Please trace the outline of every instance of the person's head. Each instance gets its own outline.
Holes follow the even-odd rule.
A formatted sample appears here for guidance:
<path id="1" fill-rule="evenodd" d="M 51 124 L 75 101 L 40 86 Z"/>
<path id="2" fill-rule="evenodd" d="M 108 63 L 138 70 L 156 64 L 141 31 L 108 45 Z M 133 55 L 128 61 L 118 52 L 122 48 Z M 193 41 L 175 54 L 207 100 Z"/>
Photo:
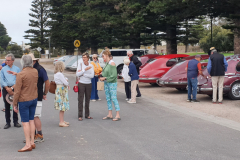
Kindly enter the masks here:
<path id="1" fill-rule="evenodd" d="M 132 51 L 128 51 L 127 54 L 127 55 L 129 58 L 133 56 L 133 52 Z"/>
<path id="2" fill-rule="evenodd" d="M 113 56 L 111 55 L 109 55 L 110 60 L 114 59 L 113 58 Z"/>
<path id="3" fill-rule="evenodd" d="M 98 61 L 98 55 L 97 54 L 93 54 L 92 57 L 93 61 L 96 62 Z"/>
<path id="4" fill-rule="evenodd" d="M 23 55 L 21 59 L 21 64 L 23 68 L 29 67 L 33 67 L 33 61 L 31 56 L 27 55 Z"/>
<path id="5" fill-rule="evenodd" d="M 30 53 L 29 55 L 28 53 L 29 57 L 30 55 L 33 61 L 33 66 L 38 60 L 39 59 L 35 58 L 34 54 Z"/>
<path id="6" fill-rule="evenodd" d="M 130 62 L 129 58 L 124 58 L 124 64 L 128 66 L 129 66 Z"/>
<path id="7" fill-rule="evenodd" d="M 107 48 L 109 47 L 105 47 L 105 50 L 109 49 Z"/>
<path id="8" fill-rule="evenodd" d="M 6 64 L 11 67 L 13 65 L 15 58 L 13 54 L 9 54 L 5 57 L 6 59 Z"/>
<path id="9" fill-rule="evenodd" d="M 82 57 L 84 64 L 87 64 L 89 60 L 89 54 L 85 52 L 85 53 L 82 54 Z"/>
<path id="10" fill-rule="evenodd" d="M 216 53 L 218 52 L 216 51 L 218 50 L 214 49 L 212 51 L 211 49 L 211 54 Z"/>
<path id="11" fill-rule="evenodd" d="M 54 70 L 54 73 L 61 72 L 62 73 L 64 71 L 65 67 L 64 63 L 61 61 L 57 61 L 59 62 L 56 62 Z"/>
<path id="12" fill-rule="evenodd" d="M 103 59 L 105 62 L 110 60 L 110 57 L 111 53 L 108 49 L 104 51 L 102 55 Z"/>
<path id="13" fill-rule="evenodd" d="M 215 48 L 216 47 L 211 47 L 210 50 L 214 50 Z"/>
<path id="14" fill-rule="evenodd" d="M 201 55 L 196 55 L 195 58 L 196 60 L 201 61 L 202 57 L 201 59 Z"/>

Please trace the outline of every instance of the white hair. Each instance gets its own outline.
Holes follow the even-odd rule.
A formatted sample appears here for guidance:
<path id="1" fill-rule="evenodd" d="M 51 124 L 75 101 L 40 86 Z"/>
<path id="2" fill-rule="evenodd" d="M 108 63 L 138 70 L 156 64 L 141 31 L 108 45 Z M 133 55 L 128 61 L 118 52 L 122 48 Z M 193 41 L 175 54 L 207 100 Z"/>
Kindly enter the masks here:
<path id="1" fill-rule="evenodd" d="M 127 54 L 133 54 L 133 52 L 132 51 L 128 51 Z"/>
<path id="2" fill-rule="evenodd" d="M 130 63 L 130 62 L 129 58 L 124 58 L 124 64 L 127 65 Z"/>
<path id="3" fill-rule="evenodd" d="M 23 68 L 29 67 L 33 67 L 33 61 L 31 56 L 27 55 L 23 55 L 21 59 L 21 64 Z"/>
<path id="4" fill-rule="evenodd" d="M 7 57 L 4 58 L 11 57 L 11 60 L 14 61 L 15 60 L 15 56 L 11 53 L 5 56 Z"/>

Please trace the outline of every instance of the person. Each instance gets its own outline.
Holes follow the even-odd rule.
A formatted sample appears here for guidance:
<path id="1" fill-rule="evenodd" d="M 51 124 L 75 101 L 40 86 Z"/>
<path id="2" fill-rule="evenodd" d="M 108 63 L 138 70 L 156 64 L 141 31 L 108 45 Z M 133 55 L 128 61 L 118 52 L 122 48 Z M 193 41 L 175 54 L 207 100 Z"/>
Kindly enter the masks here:
<path id="1" fill-rule="evenodd" d="M 101 79 L 99 80 L 104 81 L 104 88 L 107 102 L 108 108 L 108 114 L 107 116 L 103 118 L 103 120 L 112 119 L 113 121 L 117 121 L 121 120 L 119 112 L 120 110 L 119 104 L 117 98 L 117 72 L 116 65 L 112 60 L 111 61 L 109 56 L 111 55 L 111 54 L 109 50 L 105 50 L 103 53 L 103 58 L 106 63 L 106 64 L 102 72 L 102 77 L 99 78 Z M 116 113 L 116 117 L 113 119 L 112 110 L 112 102 L 113 102 L 115 107 Z"/>
<path id="2" fill-rule="evenodd" d="M 16 83 L 14 90 L 14 97 L 13 102 L 14 110 L 17 114 L 19 110 L 20 114 L 24 132 L 26 143 L 24 147 L 17 152 L 21 152 L 30 151 L 36 147 L 34 141 L 35 130 L 34 117 L 37 104 L 37 100 L 38 94 L 37 92 L 38 74 L 37 70 L 33 68 L 33 62 L 31 56 L 27 55 L 23 55 L 21 62 L 23 69 L 20 73 L 12 72 L 14 71 L 7 71 L 12 74 L 17 74 Z M 18 108 L 18 103 L 19 105 L 19 109 Z"/>
<path id="3" fill-rule="evenodd" d="M 6 97 L 7 94 L 11 95 L 15 94 L 13 92 L 16 85 L 15 86 L 16 80 L 16 75 L 12 75 L 7 72 L 8 71 L 12 71 L 18 73 L 20 72 L 20 70 L 17 66 L 13 65 L 15 58 L 13 54 L 8 54 L 6 57 L 6 64 L 8 64 L 4 67 L 2 69 L 0 73 L 2 90 L 3 95 L 3 99 L 5 106 L 5 114 L 6 124 L 4 127 L 4 129 L 7 129 L 11 127 L 11 121 L 10 116 L 11 118 L 10 109 L 10 104 L 7 102 Z M 16 112 L 13 112 L 13 117 L 14 127 L 16 127 L 18 128 L 22 126 L 18 123 L 18 116 Z"/>
<path id="4" fill-rule="evenodd" d="M 208 50 L 208 55 L 211 56 L 212 49 L 213 51 L 215 49 L 215 47 L 211 47 L 209 51 Z"/>
<path id="5" fill-rule="evenodd" d="M 125 60 L 124 60 L 126 64 L 129 68 L 129 72 L 128 74 L 131 78 L 131 93 L 132 97 L 131 100 L 128 101 L 128 103 L 136 103 L 136 93 L 137 95 L 136 91 L 137 93 L 136 88 L 138 83 L 139 77 L 138 72 L 137 74 L 137 70 L 134 64 L 132 64 L 134 63 L 129 61 L 131 60 L 127 59 Z"/>
<path id="6" fill-rule="evenodd" d="M 197 91 L 197 87 L 198 81 L 197 77 L 199 74 L 203 76 L 203 77 L 207 77 L 202 73 L 201 62 L 200 64 L 201 59 L 201 56 L 196 54 L 195 59 L 190 60 L 187 65 L 186 68 L 187 72 L 188 88 L 188 97 L 187 101 L 190 102 L 200 102 L 196 99 Z"/>
<path id="7" fill-rule="evenodd" d="M 55 109 L 60 111 L 59 114 L 60 123 L 59 121 L 59 127 L 69 127 L 69 122 L 64 121 L 64 112 L 69 110 L 70 109 L 69 104 L 69 99 L 68 94 L 69 84 L 68 80 L 63 74 L 63 72 L 65 68 L 64 63 L 59 61 L 55 64 L 54 75 L 54 80 L 57 86 L 56 89 L 55 94 L 55 98 L 54 103 Z"/>
<path id="8" fill-rule="evenodd" d="M 115 62 L 113 60 L 113 56 L 111 55 L 109 55 L 110 60 L 113 62 Z"/>
<path id="9" fill-rule="evenodd" d="M 92 59 L 94 60 L 91 63 L 93 66 L 95 74 L 93 78 L 91 80 L 92 85 L 91 96 L 91 101 L 102 100 L 100 99 L 99 99 L 97 87 L 98 78 L 100 74 L 102 71 L 102 69 L 99 63 L 98 62 L 98 56 L 97 54 L 93 54 Z"/>
<path id="10" fill-rule="evenodd" d="M 128 73 L 129 73 L 129 69 L 127 64 L 128 62 L 129 61 L 130 61 L 128 57 L 127 57 L 125 58 L 124 59 L 124 64 L 122 72 L 122 76 L 124 80 L 125 87 L 126 99 L 128 102 L 131 98 L 131 78 Z"/>
<path id="11" fill-rule="evenodd" d="M 5 65 L 6 67 L 6 61 L 3 61 L 0 67 L 0 71 Z M 5 112 L 5 108 L 3 108 L 2 111 Z M 1 86 L 0 88 L 0 92 L 2 92 Z M 1 85 L 1 80 L 0 83 Z"/>
<path id="12" fill-rule="evenodd" d="M 134 55 L 133 56 L 133 52 L 132 51 L 128 51 L 127 54 L 127 55 L 130 59 L 131 63 L 132 61 L 133 63 L 136 67 L 138 75 L 139 75 L 140 71 L 139 72 L 139 68 L 142 64 L 140 60 Z M 139 87 L 137 84 L 137 97 L 141 97 L 141 93 L 139 89 Z"/>
<path id="13" fill-rule="evenodd" d="M 39 59 L 35 58 L 33 54 L 31 53 L 28 55 L 31 56 L 33 61 L 33 68 L 37 69 L 38 73 L 38 85 L 37 83 L 38 89 L 38 100 L 36 110 L 34 117 L 34 121 L 37 133 L 36 131 L 35 136 L 35 141 L 33 142 L 37 143 L 44 142 L 44 140 L 42 130 L 42 124 L 40 119 L 42 111 L 42 99 L 47 100 L 47 94 L 49 90 L 50 86 L 50 84 L 46 70 L 39 64 Z M 44 84 L 45 86 L 44 91 L 43 88 Z"/>
<path id="14" fill-rule="evenodd" d="M 84 120 L 82 119 L 83 115 L 83 101 L 85 95 L 85 118 L 88 119 L 93 119 L 90 115 L 89 106 L 90 102 L 91 94 L 92 87 L 91 80 L 94 76 L 94 72 L 93 65 L 89 63 L 89 54 L 87 53 L 83 53 L 82 57 L 83 61 L 83 63 L 79 63 L 77 68 L 76 75 L 79 79 L 78 88 L 78 120 L 80 121 Z"/>
<path id="15" fill-rule="evenodd" d="M 218 53 L 216 49 L 212 50 L 211 55 L 209 58 L 207 68 L 208 72 L 211 76 L 213 89 L 213 97 L 212 101 L 215 105 L 216 104 L 217 98 L 217 86 L 218 88 L 218 103 L 221 104 L 222 104 L 223 98 L 223 86 L 225 73 L 227 70 L 228 64 L 224 56 L 224 55 Z"/>

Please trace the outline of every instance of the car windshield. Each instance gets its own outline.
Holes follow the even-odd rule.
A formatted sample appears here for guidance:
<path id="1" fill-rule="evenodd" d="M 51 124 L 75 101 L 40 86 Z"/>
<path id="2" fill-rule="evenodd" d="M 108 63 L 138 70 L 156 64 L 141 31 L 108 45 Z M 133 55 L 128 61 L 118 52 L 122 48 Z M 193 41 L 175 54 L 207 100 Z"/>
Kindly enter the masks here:
<path id="1" fill-rule="evenodd" d="M 132 51 L 134 55 L 139 57 L 143 55 L 144 55 L 144 50 L 135 50 L 133 51 Z"/>
<path id="2" fill-rule="evenodd" d="M 73 56 L 75 57 L 66 65 L 69 66 L 70 66 L 74 64 L 77 60 L 77 56 Z M 78 60 L 79 59 L 83 56 L 78 56 Z"/>

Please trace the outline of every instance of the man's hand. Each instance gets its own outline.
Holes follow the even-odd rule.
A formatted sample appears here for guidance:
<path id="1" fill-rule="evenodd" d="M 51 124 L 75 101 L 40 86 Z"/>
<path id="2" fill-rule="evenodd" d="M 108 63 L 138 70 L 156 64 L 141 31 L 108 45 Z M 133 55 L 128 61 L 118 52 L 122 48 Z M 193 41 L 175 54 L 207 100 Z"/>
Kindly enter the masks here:
<path id="1" fill-rule="evenodd" d="M 81 72 L 81 70 L 78 70 L 78 72 Z"/>
<path id="2" fill-rule="evenodd" d="M 16 106 L 14 106 L 14 112 L 18 113 L 18 107 Z"/>
<path id="3" fill-rule="evenodd" d="M 17 75 L 17 73 L 12 71 L 7 71 L 8 73 L 13 75 Z"/>
<path id="4" fill-rule="evenodd" d="M 89 67 L 85 68 L 85 72 L 86 71 L 92 68 L 90 65 Z"/>
<path id="5" fill-rule="evenodd" d="M 6 90 L 7 91 L 9 95 L 13 95 L 13 92 L 11 88 L 7 87 Z"/>
<path id="6" fill-rule="evenodd" d="M 45 95 L 43 95 L 43 99 L 46 100 L 47 100 L 47 96 Z"/>

